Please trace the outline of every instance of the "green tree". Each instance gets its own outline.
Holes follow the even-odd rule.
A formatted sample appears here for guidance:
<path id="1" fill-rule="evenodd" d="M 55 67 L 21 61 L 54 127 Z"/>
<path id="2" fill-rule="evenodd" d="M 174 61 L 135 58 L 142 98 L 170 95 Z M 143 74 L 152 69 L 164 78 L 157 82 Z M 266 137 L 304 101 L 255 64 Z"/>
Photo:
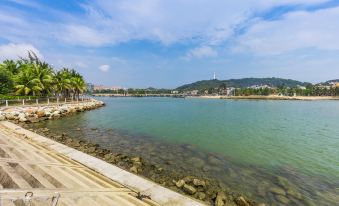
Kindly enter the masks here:
<path id="1" fill-rule="evenodd" d="M 0 66 L 0 94 L 7 94 L 11 92 L 12 91 L 14 82 L 13 81 L 11 72 L 7 70 L 1 65 Z"/>

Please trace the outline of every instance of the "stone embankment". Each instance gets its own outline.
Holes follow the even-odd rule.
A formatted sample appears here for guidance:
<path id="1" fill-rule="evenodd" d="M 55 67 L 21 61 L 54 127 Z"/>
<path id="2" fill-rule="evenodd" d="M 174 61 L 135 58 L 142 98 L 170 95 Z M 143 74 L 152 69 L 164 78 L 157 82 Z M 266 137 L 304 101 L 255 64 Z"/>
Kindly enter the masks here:
<path id="1" fill-rule="evenodd" d="M 60 105 L 46 106 L 19 107 L 11 107 L 0 110 L 0 120 L 7 120 L 21 122 L 25 122 L 29 123 L 30 122 L 34 123 L 42 120 L 55 119 L 71 114 L 84 111 L 94 109 L 103 106 L 104 102 L 92 99 L 92 101 L 76 103 L 72 103 Z"/>

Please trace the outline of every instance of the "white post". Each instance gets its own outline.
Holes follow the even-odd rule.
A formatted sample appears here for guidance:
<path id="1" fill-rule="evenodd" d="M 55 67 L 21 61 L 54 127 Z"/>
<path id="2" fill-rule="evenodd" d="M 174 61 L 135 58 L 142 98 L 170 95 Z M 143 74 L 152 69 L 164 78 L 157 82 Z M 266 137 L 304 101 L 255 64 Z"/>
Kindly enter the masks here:
<path id="1" fill-rule="evenodd" d="M 6 100 L 6 107 L 8 107 L 8 100 Z"/>
<path id="2" fill-rule="evenodd" d="M 49 97 L 47 100 L 47 104 L 49 105 L 50 104 Z"/>
<path id="3" fill-rule="evenodd" d="M 57 98 L 57 104 L 59 104 L 59 98 Z"/>
<path id="4" fill-rule="evenodd" d="M 71 97 L 71 102 L 73 102 L 73 94 Z"/>
<path id="5" fill-rule="evenodd" d="M 22 104 L 24 107 L 25 103 L 24 98 L 22 101 Z"/>
<path id="6" fill-rule="evenodd" d="M 84 101 L 84 97 L 82 95 L 82 103 Z"/>
<path id="7" fill-rule="evenodd" d="M 39 103 L 37 98 L 36 101 L 37 106 Z"/>
<path id="8" fill-rule="evenodd" d="M 65 104 L 67 102 L 67 98 L 65 98 Z"/>

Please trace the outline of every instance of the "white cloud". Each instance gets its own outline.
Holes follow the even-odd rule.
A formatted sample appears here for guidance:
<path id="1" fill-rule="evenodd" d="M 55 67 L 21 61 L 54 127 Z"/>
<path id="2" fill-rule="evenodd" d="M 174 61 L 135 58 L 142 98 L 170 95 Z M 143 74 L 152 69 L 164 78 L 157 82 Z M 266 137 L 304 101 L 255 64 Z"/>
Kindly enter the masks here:
<path id="1" fill-rule="evenodd" d="M 236 50 L 241 51 L 251 51 L 256 54 L 262 55 L 279 54 L 299 49 L 310 48 L 322 50 L 339 50 L 339 7 L 326 9 L 312 12 L 294 12 L 286 14 L 281 20 L 273 21 L 259 21 L 252 26 L 245 34 L 238 39 L 238 44 Z"/>
<path id="2" fill-rule="evenodd" d="M 30 51 L 34 52 L 37 56 L 38 58 L 43 59 L 43 56 L 37 48 L 30 44 L 19 44 L 9 43 L 11 44 L 0 45 L 0 61 L 2 61 L 6 59 L 12 59 L 14 60 L 19 58 L 20 57 L 27 57 L 28 53 L 28 51 Z"/>
<path id="3" fill-rule="evenodd" d="M 256 14 L 267 10 L 277 6 L 292 5 L 311 5 L 328 1 L 329 0 L 260 0 L 216 1 L 200 0 L 202 1 L 190 0 L 141 0 L 137 1 L 131 0 L 117 0 L 113 1 L 101 0 L 95 0 L 86 5 L 88 12 L 88 20 L 93 25 L 97 25 L 96 29 L 102 32 L 117 36 L 109 40 L 108 36 L 104 37 L 106 40 L 118 42 L 133 39 L 146 39 L 154 41 L 158 41 L 166 45 L 183 41 L 201 41 L 206 44 L 217 44 L 231 37 L 234 33 L 234 28 Z"/>
<path id="4" fill-rule="evenodd" d="M 106 64 L 99 66 L 99 70 L 101 70 L 103 72 L 107 72 L 110 68 L 110 66 Z"/>
<path id="5" fill-rule="evenodd" d="M 218 55 L 217 51 L 212 48 L 209 46 L 200 46 L 202 47 L 195 48 L 189 51 L 186 56 L 187 59 L 196 58 L 194 57 L 199 58 L 210 57 L 214 57 Z"/>

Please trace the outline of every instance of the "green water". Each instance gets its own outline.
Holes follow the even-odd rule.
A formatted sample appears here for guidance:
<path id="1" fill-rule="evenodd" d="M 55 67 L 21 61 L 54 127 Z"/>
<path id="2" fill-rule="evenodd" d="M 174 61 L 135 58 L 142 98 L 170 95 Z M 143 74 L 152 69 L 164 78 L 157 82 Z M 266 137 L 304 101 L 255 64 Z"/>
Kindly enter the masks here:
<path id="1" fill-rule="evenodd" d="M 137 151 L 136 147 L 145 143 L 139 140 L 144 139 L 152 144 L 170 145 L 174 150 L 181 145 L 190 145 L 194 148 L 194 152 L 184 154 L 182 158 L 189 158 L 196 154 L 204 160 L 203 154 L 209 155 L 213 154 L 219 158 L 227 160 L 227 166 L 223 165 L 221 170 L 214 170 L 212 174 L 207 168 L 205 173 L 224 181 L 230 189 L 238 189 L 261 201 L 269 200 L 270 204 L 280 204 L 274 197 L 256 194 L 257 190 L 252 188 L 265 180 L 274 186 L 275 175 L 282 175 L 298 186 L 302 194 L 306 196 L 310 205 L 312 201 L 318 205 L 331 205 L 339 199 L 339 101 L 272 101 L 201 99 L 149 98 L 101 98 L 107 105 L 103 108 L 47 123 L 50 128 L 97 128 L 103 131 L 115 131 L 114 135 L 110 135 L 104 132 L 100 135 L 96 135 L 99 144 L 110 145 L 114 148 L 113 136 L 118 133 L 126 137 L 122 138 L 130 141 L 131 148 L 125 145 L 118 148 L 130 149 L 133 153 Z M 229 176 L 227 168 L 231 168 L 236 164 L 235 170 L 247 171 L 247 178 L 232 178 L 237 180 L 231 180 L 224 176 Z M 166 156 L 171 152 L 165 149 L 162 155 L 162 150 L 156 151 L 161 155 Z M 248 183 L 249 187 L 237 187 Z M 174 158 L 179 164 L 184 161 Z M 148 152 L 144 152 L 146 157 Z M 95 139 L 92 134 L 91 138 Z"/>

